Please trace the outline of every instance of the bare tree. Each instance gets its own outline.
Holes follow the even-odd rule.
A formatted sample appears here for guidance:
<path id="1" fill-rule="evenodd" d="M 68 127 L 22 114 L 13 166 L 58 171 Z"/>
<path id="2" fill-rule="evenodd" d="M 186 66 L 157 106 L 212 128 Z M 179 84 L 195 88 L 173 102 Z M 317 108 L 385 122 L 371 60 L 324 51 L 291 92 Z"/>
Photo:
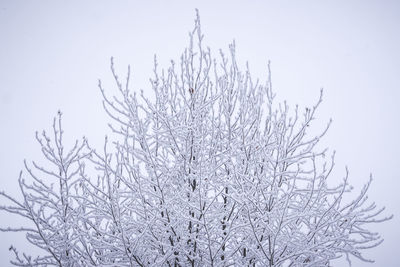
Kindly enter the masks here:
<path id="1" fill-rule="evenodd" d="M 129 88 L 130 70 L 125 81 L 119 80 L 111 60 L 111 70 L 119 92 L 119 96 L 109 97 L 99 81 L 105 111 L 113 121 L 109 126 L 114 134 L 110 143 L 107 138 L 101 153 L 93 149 L 85 139 L 66 152 L 62 141 L 61 112 L 54 122 L 52 139 L 45 132 L 36 138 L 49 165 L 43 167 L 33 162 L 33 169 L 25 163 L 25 173 L 30 176 L 31 182 L 26 182 L 22 173 L 19 180 L 22 201 L 6 193 L 0 192 L 11 204 L 0 209 L 27 218 L 31 223 L 29 228 L 7 228 L 2 231 L 26 231 L 29 242 L 43 249 L 46 255 L 35 258 L 19 253 L 11 246 L 17 258 L 11 263 L 18 266 L 224 266 L 234 265 L 255 266 L 328 266 L 332 260 L 345 255 L 350 263 L 350 256 L 369 262 L 360 252 L 365 249 L 373 248 L 383 241 L 380 235 L 368 230 L 368 225 L 385 221 L 391 217 L 379 217 L 384 209 L 377 209 L 374 203 L 368 204 L 366 195 L 371 179 L 353 201 L 345 202 L 343 196 L 351 195 L 347 169 L 342 183 L 332 187 L 327 182 L 334 165 L 334 152 L 326 161 L 327 149 L 320 151 L 317 145 L 328 129 L 330 124 L 316 136 L 309 135 L 309 127 L 322 100 L 322 93 L 314 106 L 301 111 L 297 107 L 291 111 L 286 103 L 275 104 L 269 69 L 267 82 L 263 84 L 252 78 L 248 67 L 241 71 L 235 59 L 235 44 L 230 44 L 228 56 L 221 52 L 219 60 L 214 59 L 209 48 L 204 48 L 198 14 L 194 29 L 190 34 L 190 43 L 183 53 L 178 64 L 172 61 L 169 68 L 160 72 L 156 61 L 151 85 L 155 95 L 155 99 L 149 99 L 143 94 L 132 93 Z"/>

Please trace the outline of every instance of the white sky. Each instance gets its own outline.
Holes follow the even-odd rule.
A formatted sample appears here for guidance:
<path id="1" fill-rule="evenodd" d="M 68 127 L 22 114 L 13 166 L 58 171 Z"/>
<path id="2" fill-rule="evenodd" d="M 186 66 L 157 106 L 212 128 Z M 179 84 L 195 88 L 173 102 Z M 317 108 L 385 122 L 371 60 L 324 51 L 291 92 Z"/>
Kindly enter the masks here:
<path id="1" fill-rule="evenodd" d="M 396 1 L 300 1 L 226 1 L 146 1 L 89 1 L 11 1 L 0 0 L 0 189 L 17 193 L 17 179 L 25 157 L 30 160 L 40 158 L 39 146 L 34 141 L 35 130 L 49 129 L 58 109 L 63 110 L 66 138 L 79 138 L 85 135 L 95 144 L 101 144 L 105 134 L 107 118 L 102 109 L 100 93 L 96 85 L 100 77 L 108 88 L 112 88 L 108 59 L 113 55 L 121 78 L 125 75 L 127 64 L 131 64 L 133 72 L 133 88 L 149 90 L 148 79 L 152 74 L 153 54 L 157 54 L 161 65 L 166 66 L 170 59 L 178 59 L 188 40 L 188 31 L 192 29 L 196 6 L 199 7 L 205 41 L 217 56 L 218 48 L 226 49 L 231 40 L 236 39 L 238 59 L 243 64 L 248 60 L 253 74 L 263 79 L 266 75 L 267 60 L 271 59 L 274 90 L 280 100 L 287 99 L 289 104 L 310 105 L 316 100 L 321 86 L 325 89 L 324 101 L 320 110 L 318 126 L 333 118 L 334 122 L 323 144 L 337 151 L 335 179 L 340 179 L 344 173 L 344 166 L 349 165 L 350 181 L 358 190 L 367 180 L 371 171 L 375 179 L 369 192 L 369 197 L 395 215 L 395 219 L 373 228 L 383 234 L 386 242 L 366 254 L 377 261 L 372 266 L 398 266 L 399 214 L 400 186 L 398 169 L 400 145 L 399 115 L 400 41 L 400 4 Z M 7 266 L 12 254 L 7 250 L 11 243 L 25 249 L 23 235 L 0 233 L 0 266 Z M 21 221 L 2 213 L 1 225 L 16 224 Z M 367 266 L 355 260 L 353 266 Z"/>

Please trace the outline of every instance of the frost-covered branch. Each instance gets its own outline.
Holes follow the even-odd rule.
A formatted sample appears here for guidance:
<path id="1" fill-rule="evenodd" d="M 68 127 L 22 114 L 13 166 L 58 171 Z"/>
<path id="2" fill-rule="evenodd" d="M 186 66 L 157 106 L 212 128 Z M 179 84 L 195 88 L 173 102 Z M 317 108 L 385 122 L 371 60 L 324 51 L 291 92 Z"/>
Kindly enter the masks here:
<path id="1" fill-rule="evenodd" d="M 11 248 L 15 255 L 14 265 L 21 266 L 224 266 L 233 265 L 256 266 L 328 266 L 331 261 L 343 255 L 370 262 L 361 254 L 363 250 L 372 248 L 383 242 L 381 236 L 368 230 L 371 223 L 380 223 L 392 217 L 382 217 L 383 210 L 367 201 L 367 193 L 371 180 L 351 202 L 344 202 L 352 193 L 347 169 L 342 183 L 336 186 L 329 180 L 334 166 L 334 153 L 327 159 L 328 150 L 319 148 L 318 144 L 332 124 L 330 120 L 319 134 L 311 135 L 310 129 L 323 97 L 322 90 L 314 106 L 303 111 L 297 106 L 292 110 L 287 103 L 275 103 L 269 64 L 266 83 L 262 84 L 251 76 L 248 64 L 242 71 L 236 60 L 235 42 L 229 46 L 229 53 L 220 52 L 216 59 L 205 46 L 197 13 L 194 30 L 189 33 L 189 45 L 184 51 L 178 64 L 172 60 L 169 68 L 160 71 L 155 57 L 154 76 L 149 82 L 156 98 L 150 100 L 143 91 L 138 94 L 129 89 L 130 67 L 126 79 L 119 79 L 111 59 L 111 70 L 117 89 L 117 96 L 109 96 L 109 91 L 99 82 L 105 111 L 111 119 L 110 127 L 113 135 L 105 139 L 104 147 L 100 150 L 90 147 L 86 139 L 76 142 L 68 152 L 64 147 L 61 112 L 54 121 L 52 138 L 45 132 L 36 135 L 47 164 L 25 163 L 25 170 L 19 180 L 22 199 L 0 192 L 8 204 L 0 206 L 1 210 L 24 217 L 30 221 L 29 227 L 5 227 L 1 231 L 25 231 L 29 242 L 43 249 L 45 255 L 34 259 Z"/>

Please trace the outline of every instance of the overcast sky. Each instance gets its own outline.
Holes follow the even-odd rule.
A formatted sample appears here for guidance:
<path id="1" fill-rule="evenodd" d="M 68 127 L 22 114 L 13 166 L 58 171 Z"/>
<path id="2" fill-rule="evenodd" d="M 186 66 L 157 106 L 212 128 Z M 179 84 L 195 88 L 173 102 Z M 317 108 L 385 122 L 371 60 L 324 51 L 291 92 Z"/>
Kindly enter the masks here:
<path id="1" fill-rule="evenodd" d="M 110 57 L 114 56 L 118 72 L 124 77 L 127 65 L 131 63 L 134 89 L 150 90 L 148 79 L 152 73 L 153 55 L 157 54 L 161 65 L 166 67 L 170 59 L 178 59 L 188 40 L 188 33 L 193 27 L 195 8 L 199 8 L 205 42 L 217 56 L 219 48 L 225 49 L 232 40 L 236 40 L 238 60 L 242 66 L 248 61 L 253 75 L 265 80 L 268 60 L 271 60 L 273 86 L 279 100 L 287 100 L 290 105 L 310 106 L 317 100 L 320 87 L 324 88 L 325 95 L 316 125 L 324 125 L 331 117 L 334 123 L 322 144 L 337 151 L 336 169 L 332 182 L 343 177 L 345 164 L 349 166 L 351 182 L 358 191 L 373 172 L 374 180 L 368 195 L 380 206 L 386 206 L 388 214 L 395 214 L 395 219 L 373 228 L 384 236 L 385 243 L 365 254 L 377 261 L 370 266 L 398 266 L 400 231 L 400 192 L 399 159 L 400 71 L 400 1 L 212 1 L 91 1 L 11 1 L 0 0 L 0 190 L 18 193 L 17 179 L 25 158 L 29 160 L 40 158 L 39 148 L 34 139 L 35 130 L 50 129 L 53 118 L 59 109 L 63 111 L 66 137 L 72 140 L 86 135 L 94 145 L 100 145 L 107 131 L 106 125 L 107 119 L 102 109 L 100 93 L 96 82 L 100 77 L 108 89 L 113 87 L 109 69 Z M 12 243 L 22 250 L 26 248 L 23 234 L 0 233 L 0 266 L 7 266 L 12 254 L 7 250 Z M 6 214 L 1 214 L 1 226 L 22 222 Z M 355 260 L 353 266 L 368 266 Z M 333 265 L 342 266 L 342 262 Z"/>

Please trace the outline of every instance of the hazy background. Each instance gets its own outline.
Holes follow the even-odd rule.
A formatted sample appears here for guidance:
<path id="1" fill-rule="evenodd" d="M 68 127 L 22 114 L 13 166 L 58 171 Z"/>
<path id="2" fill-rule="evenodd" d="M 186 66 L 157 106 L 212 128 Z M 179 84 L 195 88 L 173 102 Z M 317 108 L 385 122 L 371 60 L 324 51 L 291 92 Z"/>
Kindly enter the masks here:
<path id="1" fill-rule="evenodd" d="M 132 64 L 134 89 L 150 90 L 148 80 L 152 73 L 153 55 L 158 54 L 160 66 L 167 66 L 170 59 L 177 59 L 188 42 L 188 32 L 192 29 L 196 6 L 200 11 L 201 21 L 206 44 L 218 55 L 218 49 L 226 49 L 231 40 L 236 39 L 238 60 L 243 65 L 248 59 L 253 75 L 265 79 L 268 59 L 272 64 L 273 86 L 279 100 L 287 99 L 290 105 L 311 105 L 317 100 L 320 88 L 325 87 L 325 98 L 319 113 L 317 125 L 322 125 L 332 117 L 334 122 L 323 144 L 337 151 L 336 171 L 331 181 L 340 180 L 344 173 L 344 166 L 349 165 L 351 182 L 358 191 L 372 172 L 375 178 L 368 195 L 380 205 L 387 207 L 387 214 L 394 213 L 394 219 L 373 228 L 383 234 L 386 242 L 364 255 L 375 259 L 376 263 L 369 266 L 397 266 L 400 235 L 399 220 L 400 216 L 399 129 L 400 29 L 400 6 L 398 1 L 183 1 L 74 1 L 0 1 L 0 190 L 18 193 L 17 175 L 23 166 L 23 159 L 37 159 L 42 156 L 33 136 L 36 130 L 49 129 L 58 109 L 64 112 L 65 139 L 88 137 L 92 144 L 99 145 L 108 131 L 106 127 L 107 118 L 102 109 L 100 93 L 97 87 L 97 79 L 101 77 L 106 88 L 113 88 L 109 67 L 111 55 L 115 57 L 116 67 L 121 77 L 125 76 L 127 64 Z M 28 253 L 36 253 L 34 249 L 26 246 L 23 234 L 0 233 L 0 266 L 9 266 L 8 260 L 14 256 L 7 250 L 11 244 Z M 1 212 L 0 217 L 1 226 L 16 225 L 23 221 Z M 368 266 L 354 259 L 354 266 Z M 333 266 L 346 266 L 340 261 Z"/>

